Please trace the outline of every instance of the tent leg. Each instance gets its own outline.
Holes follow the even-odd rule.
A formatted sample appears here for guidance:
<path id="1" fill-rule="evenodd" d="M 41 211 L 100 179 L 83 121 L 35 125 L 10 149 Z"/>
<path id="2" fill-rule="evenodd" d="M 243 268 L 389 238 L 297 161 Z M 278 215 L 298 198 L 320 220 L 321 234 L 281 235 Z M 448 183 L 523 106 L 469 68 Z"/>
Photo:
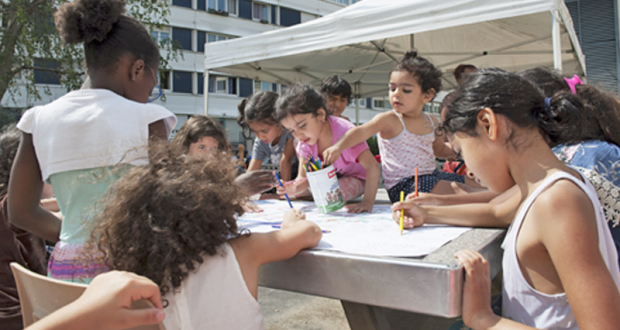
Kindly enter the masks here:
<path id="1" fill-rule="evenodd" d="M 356 105 L 356 126 L 359 126 L 359 98 L 357 98 L 355 99 Z"/>
<path id="2" fill-rule="evenodd" d="M 204 77 L 204 92 L 203 90 L 204 98 L 204 113 L 207 117 L 208 115 L 208 98 L 209 92 L 208 94 L 209 89 L 209 85 L 208 87 L 209 81 L 209 70 L 205 70 Z"/>
<path id="3" fill-rule="evenodd" d="M 561 30 L 559 17 L 559 13 L 556 11 L 552 13 L 552 38 L 553 50 L 554 68 L 560 71 L 562 71 L 561 35 Z"/>

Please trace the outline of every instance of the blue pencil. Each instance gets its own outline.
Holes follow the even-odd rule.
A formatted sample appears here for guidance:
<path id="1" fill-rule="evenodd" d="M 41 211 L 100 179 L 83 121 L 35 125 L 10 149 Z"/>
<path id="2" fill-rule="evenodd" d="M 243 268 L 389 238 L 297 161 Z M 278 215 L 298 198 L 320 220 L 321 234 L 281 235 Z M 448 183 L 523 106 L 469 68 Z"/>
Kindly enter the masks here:
<path id="1" fill-rule="evenodd" d="M 281 225 L 272 225 L 272 228 L 281 229 Z M 322 233 L 331 233 L 331 231 L 329 230 L 322 230 Z"/>
<path id="2" fill-rule="evenodd" d="M 293 207 L 291 201 L 285 191 L 284 194 L 284 195 L 289 204 L 290 208 L 293 209 Z M 284 188 L 284 187 L 277 173 L 278 172 L 274 172 L 276 178 L 280 186 Z"/>

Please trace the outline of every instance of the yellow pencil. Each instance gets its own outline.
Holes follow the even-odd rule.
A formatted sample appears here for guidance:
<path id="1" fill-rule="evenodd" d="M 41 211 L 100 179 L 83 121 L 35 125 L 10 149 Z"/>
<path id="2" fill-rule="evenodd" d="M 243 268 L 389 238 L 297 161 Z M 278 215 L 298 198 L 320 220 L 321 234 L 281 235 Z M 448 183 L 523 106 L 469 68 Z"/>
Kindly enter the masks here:
<path id="1" fill-rule="evenodd" d="M 401 209 L 400 214 L 400 235 L 404 234 L 403 233 L 403 225 L 404 209 Z M 404 191 L 401 191 L 400 197 L 400 201 L 403 202 L 404 198 Z"/>
<path id="2" fill-rule="evenodd" d="M 310 163 L 311 167 L 314 168 L 315 171 L 318 171 L 318 168 L 312 163 Z"/>

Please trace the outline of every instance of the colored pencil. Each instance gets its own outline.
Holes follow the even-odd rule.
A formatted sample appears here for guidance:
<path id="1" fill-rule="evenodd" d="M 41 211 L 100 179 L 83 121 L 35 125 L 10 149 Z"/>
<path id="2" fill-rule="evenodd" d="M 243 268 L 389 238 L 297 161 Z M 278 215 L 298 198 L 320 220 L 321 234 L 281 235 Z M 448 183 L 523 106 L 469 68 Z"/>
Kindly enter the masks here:
<path id="1" fill-rule="evenodd" d="M 404 213 L 404 209 L 401 209 L 400 212 L 400 233 L 401 237 L 403 233 L 403 227 Z M 403 202 L 404 200 L 404 191 L 401 191 L 400 197 L 400 201 Z"/>
<path id="2" fill-rule="evenodd" d="M 272 225 L 272 228 L 281 229 L 281 225 Z M 322 230 L 322 233 L 331 233 L 331 231 L 329 230 Z"/>
<path id="3" fill-rule="evenodd" d="M 291 201 L 285 191 L 284 194 L 284 195 L 291 209 L 293 209 L 293 207 Z M 284 188 L 284 187 L 277 173 L 278 172 L 274 172 L 276 178 L 280 186 Z"/>
<path id="4" fill-rule="evenodd" d="M 315 171 L 318 171 L 318 169 L 315 165 L 315 164 L 311 162 L 310 164 L 312 168 L 314 168 Z"/>
<path id="5" fill-rule="evenodd" d="M 415 190 L 414 197 L 418 197 L 418 169 L 416 166 L 415 171 Z"/>

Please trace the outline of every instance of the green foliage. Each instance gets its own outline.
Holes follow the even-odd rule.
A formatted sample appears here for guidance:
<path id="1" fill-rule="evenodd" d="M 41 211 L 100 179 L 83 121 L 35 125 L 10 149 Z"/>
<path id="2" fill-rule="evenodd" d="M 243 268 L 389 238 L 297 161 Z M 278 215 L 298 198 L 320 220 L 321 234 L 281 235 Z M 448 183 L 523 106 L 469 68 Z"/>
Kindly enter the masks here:
<path id="1" fill-rule="evenodd" d="M 379 150 L 378 146 L 377 137 L 375 134 L 374 136 L 372 136 L 366 141 L 373 156 L 379 155 Z"/>
<path id="2" fill-rule="evenodd" d="M 68 0 L 0 0 L 0 11 L 2 22 L 0 29 L 0 97 L 8 93 L 15 104 L 16 96 L 24 97 L 18 86 L 25 86 L 26 92 L 25 97 L 29 106 L 35 101 L 41 99 L 41 92 L 50 95 L 49 88 L 34 84 L 34 69 L 50 72 L 58 77 L 62 86 L 68 91 L 80 88 L 85 76 L 83 65 L 83 47 L 79 45 L 63 45 L 53 22 L 53 15 L 57 7 Z M 169 23 L 166 17 L 170 14 L 169 0 L 127 0 L 127 14 L 138 19 L 151 29 L 160 29 Z M 162 51 L 160 67 L 163 70 L 169 69 L 169 63 L 177 60 L 180 53 L 178 44 L 163 39 L 159 44 Z M 44 68 L 36 66 L 35 59 L 54 60 L 59 64 L 57 68 Z"/>

